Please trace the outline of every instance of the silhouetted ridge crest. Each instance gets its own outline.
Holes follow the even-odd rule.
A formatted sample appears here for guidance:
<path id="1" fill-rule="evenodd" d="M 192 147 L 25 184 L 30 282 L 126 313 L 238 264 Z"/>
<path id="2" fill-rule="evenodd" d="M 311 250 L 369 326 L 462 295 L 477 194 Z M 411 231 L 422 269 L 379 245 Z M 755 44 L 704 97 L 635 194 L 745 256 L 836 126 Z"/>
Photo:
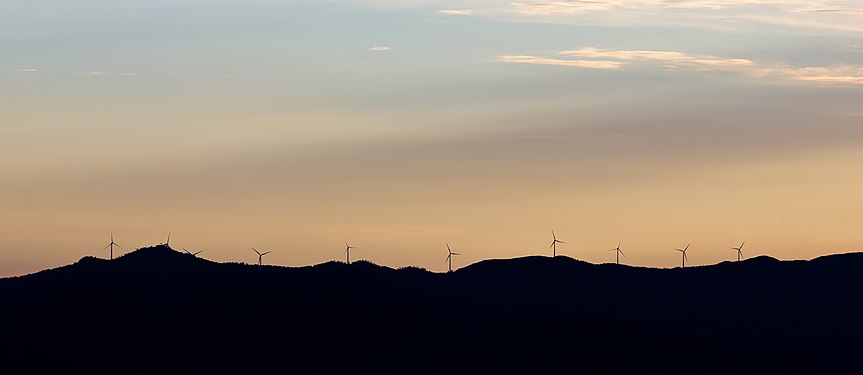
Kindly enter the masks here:
<path id="1" fill-rule="evenodd" d="M 141 267 L 157 267 L 161 269 L 177 267 L 187 267 L 206 262 L 210 262 L 192 255 L 180 252 L 165 245 L 158 245 L 156 246 L 142 248 L 123 255 L 112 261 L 122 266 Z"/>
<path id="2" fill-rule="evenodd" d="M 575 270 L 592 266 L 592 264 L 565 256 L 559 255 L 553 258 L 544 256 L 532 256 L 508 259 L 493 259 L 485 260 L 466 266 L 456 271 L 466 273 L 487 272 L 527 272 Z"/>

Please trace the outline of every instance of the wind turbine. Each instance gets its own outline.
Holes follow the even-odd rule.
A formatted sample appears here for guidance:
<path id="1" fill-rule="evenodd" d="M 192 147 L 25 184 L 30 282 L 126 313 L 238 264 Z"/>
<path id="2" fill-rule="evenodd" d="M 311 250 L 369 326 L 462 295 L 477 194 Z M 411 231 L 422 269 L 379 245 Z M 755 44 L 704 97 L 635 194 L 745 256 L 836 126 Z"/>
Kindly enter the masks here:
<path id="1" fill-rule="evenodd" d="M 737 252 L 737 260 L 738 262 L 742 260 L 743 256 L 742 249 L 745 244 L 745 240 L 739 247 L 734 247 L 730 249 L 738 251 Z"/>
<path id="2" fill-rule="evenodd" d="M 113 260 L 113 247 L 116 246 L 121 249 L 123 249 L 121 246 L 114 242 L 113 233 L 111 230 L 111 234 L 110 236 L 111 240 L 110 244 L 103 248 L 103 250 L 106 249 L 110 248 L 110 259 Z"/>
<path id="3" fill-rule="evenodd" d="M 262 265 L 262 257 L 265 255 L 269 254 L 272 251 L 269 251 L 262 253 L 258 251 L 253 247 L 252 249 L 258 254 L 259 258 L 259 262 L 258 264 L 259 266 Z"/>
<path id="4" fill-rule="evenodd" d="M 446 263 L 447 261 L 449 265 L 448 269 L 448 272 L 452 272 L 452 257 L 461 255 L 460 253 L 456 253 L 452 251 L 450 247 L 447 242 L 446 246 L 449 254 L 448 255 L 445 261 Z"/>
<path id="5" fill-rule="evenodd" d="M 620 243 L 619 243 L 616 248 L 608 250 L 611 251 L 615 251 L 616 253 L 616 264 L 619 264 L 619 259 L 621 254 L 625 256 L 624 257 L 626 256 L 622 251 L 620 248 Z"/>
<path id="6" fill-rule="evenodd" d="M 350 250 L 356 248 L 351 246 L 346 242 L 345 241 L 346 249 L 345 247 L 346 260 L 347 264 L 350 264 Z"/>
<path id="7" fill-rule="evenodd" d="M 556 244 L 559 243 L 566 243 L 563 241 L 561 241 L 557 239 L 555 234 L 553 230 L 552 229 L 553 241 L 549 248 L 553 248 L 553 257 L 556 257 Z"/>
<path id="8" fill-rule="evenodd" d="M 166 247 L 170 248 L 170 242 L 171 232 L 168 233 L 168 234 L 166 243 L 164 244 Z"/>
<path id="9" fill-rule="evenodd" d="M 674 249 L 682 253 L 682 268 L 685 268 L 685 263 L 688 258 L 686 254 L 686 252 L 691 244 L 689 244 L 683 249 Z"/>
<path id="10" fill-rule="evenodd" d="M 195 253 L 189 251 L 184 248 L 182 249 L 188 254 L 196 257 L 199 253 L 203 252 L 203 250 L 198 250 L 200 251 L 194 252 Z"/>

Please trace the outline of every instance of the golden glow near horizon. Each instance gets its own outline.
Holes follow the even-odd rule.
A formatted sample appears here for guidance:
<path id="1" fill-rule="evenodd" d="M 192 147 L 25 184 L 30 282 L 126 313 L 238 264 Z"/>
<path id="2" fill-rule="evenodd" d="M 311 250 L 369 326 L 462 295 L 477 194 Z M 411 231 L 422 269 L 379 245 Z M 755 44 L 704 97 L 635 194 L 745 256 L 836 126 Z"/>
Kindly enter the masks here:
<path id="1" fill-rule="evenodd" d="M 12 1 L 0 5 L 0 172 L 0 276 L 18 275 L 70 263 L 86 255 L 106 257 L 109 230 L 126 250 L 162 243 L 170 230 L 173 248 L 204 249 L 206 259 L 256 263 L 251 247 L 268 250 L 267 263 L 296 266 L 343 259 L 344 241 L 356 247 L 351 257 L 394 267 L 413 265 L 445 272 L 446 242 L 459 252 L 453 268 L 490 258 L 549 255 L 551 229 L 565 242 L 558 253 L 596 263 L 615 261 L 611 249 L 621 242 L 626 264 L 660 267 L 679 266 L 679 247 L 691 242 L 689 266 L 737 259 L 732 248 L 747 240 L 744 255 L 796 259 L 861 250 L 858 221 L 863 213 L 863 127 L 863 10 L 853 1 L 746 2 L 729 0 L 515 3 L 489 0 L 467 1 L 217 1 L 187 4 L 164 1 L 106 6 L 97 0 L 67 1 Z"/>

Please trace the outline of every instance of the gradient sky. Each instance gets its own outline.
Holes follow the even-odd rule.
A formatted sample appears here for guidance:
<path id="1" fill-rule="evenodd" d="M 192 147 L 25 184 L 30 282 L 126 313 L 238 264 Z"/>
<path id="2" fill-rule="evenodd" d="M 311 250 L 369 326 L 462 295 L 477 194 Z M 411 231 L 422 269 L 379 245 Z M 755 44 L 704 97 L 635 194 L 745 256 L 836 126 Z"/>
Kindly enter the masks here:
<path id="1" fill-rule="evenodd" d="M 455 267 L 485 259 L 547 254 L 552 228 L 565 243 L 558 253 L 593 262 L 611 262 L 619 240 L 630 264 L 673 268 L 680 263 L 676 248 L 691 242 L 690 264 L 709 264 L 735 258 L 732 248 L 746 239 L 745 256 L 768 254 L 781 259 L 802 259 L 863 248 L 863 8 L 859 1 L 738 0 L 476 1 L 370 0 L 4 0 L 0 10 L 0 276 L 18 275 L 70 263 L 86 255 L 106 257 L 109 230 L 126 250 L 161 243 L 170 230 L 175 249 L 202 250 L 209 260 L 256 262 L 251 246 L 272 252 L 266 262 L 294 266 L 343 259 L 344 240 L 357 247 L 352 257 L 395 267 L 413 265 L 443 272 L 447 241 L 459 253 Z"/>

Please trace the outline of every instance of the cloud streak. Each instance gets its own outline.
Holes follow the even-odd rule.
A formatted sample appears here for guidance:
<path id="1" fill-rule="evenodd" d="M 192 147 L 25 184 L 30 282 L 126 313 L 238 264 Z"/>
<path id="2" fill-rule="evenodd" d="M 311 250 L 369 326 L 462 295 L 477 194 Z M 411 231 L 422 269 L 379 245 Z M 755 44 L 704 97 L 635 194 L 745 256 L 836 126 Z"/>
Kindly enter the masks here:
<path id="1" fill-rule="evenodd" d="M 31 72 L 39 72 L 39 69 L 33 68 L 23 68 L 18 70 L 20 72 L 28 73 Z"/>
<path id="2" fill-rule="evenodd" d="M 85 72 L 78 72 L 74 75 L 91 76 L 119 76 L 128 77 L 137 76 L 137 73 L 129 72 L 125 72 L 117 73 L 108 71 L 100 70 Z"/>
<path id="3" fill-rule="evenodd" d="M 630 65 L 658 63 L 667 71 L 677 70 L 700 71 L 727 71 L 759 77 L 769 77 L 808 82 L 840 84 L 863 85 L 863 67 L 857 67 L 844 65 L 840 66 L 821 67 L 817 66 L 800 67 L 774 66 L 759 64 L 751 60 L 739 58 L 724 58 L 706 55 L 697 55 L 674 51 L 632 50 L 606 50 L 590 47 L 581 49 L 561 51 L 557 54 L 576 59 L 567 59 L 526 55 L 505 55 L 498 57 L 497 61 L 507 63 L 560 66 L 576 68 L 597 69 L 617 69 Z"/>
<path id="4" fill-rule="evenodd" d="M 478 13 L 477 11 L 469 9 L 446 9 L 442 10 L 438 10 L 437 13 L 448 15 L 461 15 L 463 16 L 474 15 Z"/>
<path id="5" fill-rule="evenodd" d="M 413 0 L 409 1 L 389 0 L 356 0 L 377 7 L 387 7 L 393 9 L 437 7 L 432 12 L 449 15 L 478 16 L 521 22 L 554 23 L 567 23 L 589 25 L 620 25 L 631 26 L 646 25 L 695 27 L 727 30 L 731 24 L 735 28 L 757 29 L 765 25 L 780 26 L 792 29 L 815 29 L 857 33 L 863 32 L 861 18 L 863 11 L 858 0 L 549 0 L 476 0 L 468 2 L 451 0 Z"/>
<path id="6" fill-rule="evenodd" d="M 617 69 L 623 64 L 622 62 L 603 60 L 568 60 L 525 55 L 505 55 L 498 57 L 497 60 L 501 62 L 523 64 L 546 65 L 551 65 L 592 69 Z"/>
<path id="7" fill-rule="evenodd" d="M 838 66 L 836 67 L 813 67 L 793 68 L 785 69 L 784 72 L 791 78 L 796 80 L 803 81 L 826 83 L 849 84 L 863 85 L 863 68 L 846 66 Z"/>
<path id="8" fill-rule="evenodd" d="M 393 49 L 391 47 L 387 46 L 375 46 L 368 49 L 368 50 L 372 52 L 385 52 L 390 51 Z"/>
<path id="9" fill-rule="evenodd" d="M 691 55 L 673 51 L 627 50 L 612 51 L 610 50 L 601 50 L 594 48 L 583 48 L 583 49 L 563 51 L 559 53 L 562 55 L 586 58 L 603 58 L 630 61 L 654 61 L 661 62 L 668 69 L 673 69 L 684 68 L 696 70 L 735 70 L 752 67 L 754 64 L 751 60 L 735 58 L 730 59 L 704 55 Z"/>

